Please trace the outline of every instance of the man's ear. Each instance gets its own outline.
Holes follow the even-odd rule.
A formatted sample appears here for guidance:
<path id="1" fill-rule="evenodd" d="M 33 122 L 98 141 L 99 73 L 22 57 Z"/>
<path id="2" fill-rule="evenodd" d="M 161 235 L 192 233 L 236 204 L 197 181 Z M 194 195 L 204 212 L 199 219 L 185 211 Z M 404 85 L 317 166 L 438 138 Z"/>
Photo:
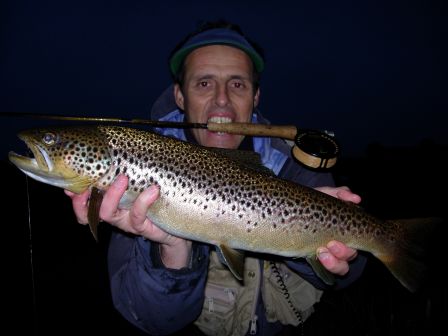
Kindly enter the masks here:
<path id="1" fill-rule="evenodd" d="M 182 110 L 184 110 L 184 97 L 181 89 L 179 84 L 175 84 L 174 89 L 174 95 L 175 101 L 178 107 Z"/>
<path id="2" fill-rule="evenodd" d="M 255 93 L 254 98 L 254 108 L 258 106 L 259 102 L 260 92 L 260 90 L 259 87 Z"/>

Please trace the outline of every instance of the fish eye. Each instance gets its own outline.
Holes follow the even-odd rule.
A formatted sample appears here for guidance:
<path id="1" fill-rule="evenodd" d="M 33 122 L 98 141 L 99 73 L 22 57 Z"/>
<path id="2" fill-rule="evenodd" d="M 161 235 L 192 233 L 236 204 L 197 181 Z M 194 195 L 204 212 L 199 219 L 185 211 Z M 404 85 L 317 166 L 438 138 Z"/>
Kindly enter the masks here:
<path id="1" fill-rule="evenodd" d="M 43 142 L 48 145 L 53 145 L 56 141 L 56 135 L 52 133 L 45 133 L 42 138 Z"/>

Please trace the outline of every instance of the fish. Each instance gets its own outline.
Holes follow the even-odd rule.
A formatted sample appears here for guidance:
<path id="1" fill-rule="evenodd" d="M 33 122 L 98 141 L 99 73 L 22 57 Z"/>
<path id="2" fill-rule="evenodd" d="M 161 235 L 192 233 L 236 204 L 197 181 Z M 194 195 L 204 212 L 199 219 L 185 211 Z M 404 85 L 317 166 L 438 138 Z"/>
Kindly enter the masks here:
<path id="1" fill-rule="evenodd" d="M 385 220 L 372 215 L 358 205 L 335 198 L 319 191 L 278 177 L 261 163 L 260 157 L 256 152 L 206 147 L 161 135 L 151 131 L 127 127 L 103 125 L 44 127 L 21 131 L 18 136 L 29 148 L 34 157 L 23 156 L 9 151 L 9 160 L 24 173 L 37 181 L 78 193 L 90 189 L 89 222 L 92 234 L 96 237 L 102 195 L 119 174 L 126 174 L 129 179 L 128 187 L 120 201 L 119 208 L 128 209 L 142 191 L 154 184 L 160 187 L 160 195 L 148 210 L 147 217 L 156 225 L 170 234 L 186 239 L 214 245 L 236 279 L 243 280 L 244 252 L 251 252 L 281 256 L 287 258 L 305 258 L 321 278 L 328 284 L 334 284 L 334 277 L 321 265 L 316 256 L 316 250 L 334 239 L 355 249 L 367 252 L 379 259 L 403 286 L 414 293 L 424 278 L 425 267 L 423 257 L 430 234 L 440 219 L 431 217 L 396 220 Z"/>

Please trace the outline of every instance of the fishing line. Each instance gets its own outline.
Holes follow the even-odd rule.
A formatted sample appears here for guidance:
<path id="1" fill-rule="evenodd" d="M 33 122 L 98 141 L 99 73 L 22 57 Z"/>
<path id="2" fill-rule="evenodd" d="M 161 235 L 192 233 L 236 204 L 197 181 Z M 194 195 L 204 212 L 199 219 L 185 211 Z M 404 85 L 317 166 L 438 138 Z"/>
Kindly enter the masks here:
<path id="1" fill-rule="evenodd" d="M 32 285 L 32 289 L 33 323 L 33 328 L 36 335 L 38 331 L 37 314 L 37 301 L 36 294 L 35 277 L 33 257 L 33 246 L 31 216 L 30 196 L 29 187 L 29 180 L 27 175 L 25 175 L 26 183 L 27 206 L 28 214 L 28 227 L 29 235 L 28 239 L 29 239 L 28 243 L 29 247 L 30 263 L 31 279 Z"/>

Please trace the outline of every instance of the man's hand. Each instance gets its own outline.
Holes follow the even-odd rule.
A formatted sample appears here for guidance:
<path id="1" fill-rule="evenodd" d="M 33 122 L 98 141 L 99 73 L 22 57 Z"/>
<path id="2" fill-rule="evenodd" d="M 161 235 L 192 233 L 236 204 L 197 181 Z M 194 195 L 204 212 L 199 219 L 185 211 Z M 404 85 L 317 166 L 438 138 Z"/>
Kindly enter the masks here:
<path id="1" fill-rule="evenodd" d="M 160 243 L 160 252 L 162 260 L 165 266 L 171 268 L 181 268 L 188 265 L 191 251 L 191 242 L 171 235 L 162 230 L 152 223 L 147 217 L 148 208 L 156 201 L 159 196 L 159 188 L 154 185 L 147 189 L 139 195 L 130 209 L 128 210 L 118 208 L 119 202 L 125 191 L 128 185 L 128 178 L 121 174 L 108 189 L 104 195 L 100 211 L 100 218 L 104 221 L 124 231 L 137 235 L 142 236 L 152 241 Z M 68 191 L 64 191 L 72 200 L 73 209 L 79 223 L 84 224 L 88 223 L 87 217 L 89 192 L 87 191 L 78 195 Z"/>
<path id="2" fill-rule="evenodd" d="M 341 276 L 346 274 L 349 270 L 349 266 L 348 262 L 357 257 L 357 250 L 348 247 L 343 243 L 336 241 L 331 241 L 324 247 L 319 247 L 317 250 L 317 255 L 321 263 L 328 271 Z M 340 199 L 346 201 L 352 202 L 357 204 L 361 202 L 361 199 L 359 195 L 352 193 L 348 187 L 342 186 L 344 187 L 319 187 L 315 189 L 329 195 Z"/>

